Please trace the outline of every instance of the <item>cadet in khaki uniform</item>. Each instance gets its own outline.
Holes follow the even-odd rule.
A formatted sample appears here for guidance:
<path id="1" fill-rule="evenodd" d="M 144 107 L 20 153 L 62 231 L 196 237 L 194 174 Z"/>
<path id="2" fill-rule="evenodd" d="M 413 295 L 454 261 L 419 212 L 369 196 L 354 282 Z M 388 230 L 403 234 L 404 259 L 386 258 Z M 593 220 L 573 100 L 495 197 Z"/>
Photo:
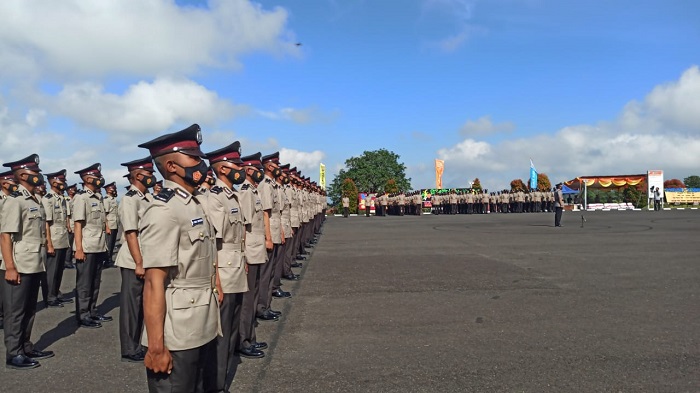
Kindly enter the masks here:
<path id="1" fill-rule="evenodd" d="M 74 197 L 77 193 L 77 184 L 73 184 L 66 187 L 66 197 L 65 197 L 67 209 L 68 221 L 68 227 L 69 247 L 67 251 L 64 265 L 66 269 L 75 269 L 75 265 L 73 263 L 74 254 L 73 250 L 74 236 L 74 222 L 72 218 L 73 202 Z"/>
<path id="2" fill-rule="evenodd" d="M 69 247 L 68 224 L 69 226 L 67 204 L 63 194 L 65 188 L 66 170 L 64 169 L 54 173 L 45 174 L 52 189 L 42 198 L 42 203 L 46 214 L 47 234 L 47 258 L 46 267 L 48 290 L 48 297 L 47 299 L 49 307 L 63 307 L 63 302 L 72 303 L 72 300 L 65 300 L 59 297 L 64 269 L 64 263 Z"/>
<path id="3" fill-rule="evenodd" d="M 293 254 L 294 244 L 294 231 L 292 225 L 292 204 L 295 197 L 290 178 L 290 164 L 280 166 L 282 173 L 280 180 L 280 193 L 283 207 L 282 214 L 282 223 L 285 236 L 285 240 L 283 258 L 283 263 L 278 269 L 278 276 L 287 280 L 298 280 L 300 276 L 293 273 L 291 269 L 294 256 Z M 281 290 L 279 281 L 276 281 L 276 291 Z"/>
<path id="4" fill-rule="evenodd" d="M 279 196 L 279 186 L 275 179 L 281 175 L 281 171 L 278 166 L 279 162 L 279 151 L 262 157 L 261 161 L 265 170 L 265 178 L 258 186 L 258 192 L 262 201 L 266 230 L 266 236 L 265 243 L 268 254 L 268 262 L 262 266 L 260 290 L 256 314 L 258 319 L 262 321 L 275 321 L 279 319 L 275 314 L 270 312 L 275 272 L 278 263 L 281 263 L 282 245 L 285 240 L 281 220 L 282 205 Z"/>
<path id="5" fill-rule="evenodd" d="M 349 214 L 349 199 L 347 196 L 343 196 L 342 198 L 343 216 L 345 218 L 347 218 Z"/>
<path id="6" fill-rule="evenodd" d="M 8 171 L 0 174 L 0 225 L 2 221 L 2 207 L 7 197 L 19 188 L 15 182 L 13 171 Z M 0 277 L 0 329 L 2 329 L 4 325 L 3 300 L 3 295 L 5 282 L 4 277 Z M 2 254 L 0 251 L 0 266 L 2 263 Z"/>
<path id="7" fill-rule="evenodd" d="M 244 293 L 240 319 L 239 340 L 239 350 L 240 356 L 248 358 L 263 358 L 265 353 L 261 350 L 267 347 L 266 343 L 256 341 L 255 324 L 256 312 L 261 284 L 261 267 L 268 262 L 265 245 L 266 239 L 262 202 L 258 193 L 257 186 L 264 178 L 261 161 L 261 154 L 257 153 L 252 155 L 241 158 L 246 172 L 246 179 L 240 188 L 239 199 L 245 223 L 245 253 L 246 259 L 248 292 Z"/>
<path id="8" fill-rule="evenodd" d="M 117 190 L 115 182 L 113 182 L 104 186 L 105 196 L 103 199 L 103 206 L 104 204 L 108 230 L 106 238 L 107 252 L 108 255 L 107 260 L 106 267 L 113 266 L 114 262 L 113 255 L 115 245 L 118 233 L 119 221 L 117 196 L 118 196 Z"/>
<path id="9" fill-rule="evenodd" d="M 36 350 L 30 339 L 34 321 L 41 276 L 45 270 L 46 252 L 46 233 L 45 216 L 43 206 L 34 195 L 35 187 L 45 183 L 39 167 L 39 155 L 33 154 L 23 159 L 2 165 L 11 169 L 19 185 L 17 189 L 6 198 L 2 208 L 2 218 L 0 224 L 0 247 L 3 257 L 1 272 L 5 281 L 2 286 L 5 318 L 4 329 L 4 341 L 6 348 L 6 367 L 16 369 L 30 369 L 40 366 L 37 360 L 53 357 L 53 352 Z"/>
<path id="10" fill-rule="evenodd" d="M 145 272 L 139 239 L 139 230 L 140 222 L 146 209 L 153 199 L 147 190 L 155 185 L 154 167 L 150 156 L 145 158 L 121 164 L 126 167 L 129 172 L 126 176 L 130 183 L 128 190 L 119 205 L 119 218 L 122 225 L 122 244 L 116 258 L 116 266 L 120 267 L 121 283 L 119 330 L 121 360 L 127 362 L 140 362 L 144 360 L 145 352 L 140 342 L 143 328 L 143 280 Z"/>
<path id="11" fill-rule="evenodd" d="M 164 178 L 163 189 L 147 207 L 140 222 L 139 237 L 145 272 L 143 299 L 145 329 L 141 344 L 147 347 L 144 363 L 147 369 L 147 379 L 150 392 L 194 392 L 198 386 L 206 392 L 214 391 L 216 372 L 215 338 L 220 332 L 220 320 L 218 304 L 222 297 L 216 266 L 214 230 L 202 206 L 201 196 L 197 190 L 206 177 L 207 165 L 202 159 L 200 127 L 196 124 L 178 132 L 164 135 L 138 146 L 149 149 L 158 170 Z"/>
<path id="12" fill-rule="evenodd" d="M 74 173 L 81 176 L 85 189 L 78 192 L 73 201 L 74 245 L 76 264 L 76 317 L 80 327 L 93 328 L 102 327 L 101 322 L 111 321 L 112 317 L 97 313 L 97 302 L 101 280 L 102 268 L 107 258 L 106 247 L 105 231 L 108 230 L 104 208 L 99 190 L 104 184 L 104 179 L 101 174 L 101 165 L 97 163 Z"/>
<path id="13" fill-rule="evenodd" d="M 223 336 L 218 337 L 216 341 L 217 367 L 216 392 L 227 392 L 226 381 L 228 372 L 234 365 L 234 352 L 238 348 L 241 308 L 244 294 L 248 289 L 245 265 L 244 242 L 245 233 L 244 222 L 238 195 L 234 186 L 243 183 L 246 179 L 245 171 L 242 167 L 243 163 L 240 158 L 240 143 L 236 141 L 227 147 L 205 154 L 216 176 L 216 181 L 209 191 L 208 215 L 216 231 L 216 244 L 218 259 L 218 269 L 223 295 L 223 300 L 220 306 L 221 323 Z"/>

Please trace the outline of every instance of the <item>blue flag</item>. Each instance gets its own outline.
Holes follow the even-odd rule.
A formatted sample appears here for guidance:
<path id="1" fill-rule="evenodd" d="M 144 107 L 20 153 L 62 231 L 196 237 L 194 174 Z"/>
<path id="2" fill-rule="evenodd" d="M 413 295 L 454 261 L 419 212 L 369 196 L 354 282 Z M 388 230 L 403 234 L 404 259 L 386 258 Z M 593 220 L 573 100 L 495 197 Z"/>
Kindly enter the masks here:
<path id="1" fill-rule="evenodd" d="M 534 164 L 530 158 L 530 188 L 532 189 L 536 189 L 537 187 L 537 172 L 535 167 Z"/>

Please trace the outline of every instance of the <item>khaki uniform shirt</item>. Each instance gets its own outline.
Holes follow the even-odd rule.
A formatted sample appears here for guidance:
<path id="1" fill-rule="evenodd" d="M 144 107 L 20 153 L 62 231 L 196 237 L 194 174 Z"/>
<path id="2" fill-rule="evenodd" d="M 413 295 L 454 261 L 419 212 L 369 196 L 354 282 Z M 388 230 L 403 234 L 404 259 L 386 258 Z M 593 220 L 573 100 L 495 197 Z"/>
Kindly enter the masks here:
<path id="1" fill-rule="evenodd" d="M 290 187 L 291 192 L 290 193 L 291 197 L 290 218 L 292 228 L 296 228 L 300 227 L 301 222 L 300 217 L 300 194 L 299 190 L 293 187 Z"/>
<path id="2" fill-rule="evenodd" d="M 349 207 L 349 198 L 347 197 L 343 197 L 342 200 L 342 206 L 345 207 Z"/>
<path id="3" fill-rule="evenodd" d="M 209 196 L 209 217 L 216 231 L 216 239 L 220 240 L 221 245 L 217 250 L 219 276 L 224 293 L 243 293 L 248 291 L 247 278 L 245 267 L 244 240 L 245 232 L 244 218 L 239 201 L 238 194 L 235 190 L 230 188 L 221 180 L 217 178 L 215 186 L 210 189 Z"/>
<path id="4" fill-rule="evenodd" d="M 280 199 L 282 206 L 282 210 L 281 214 L 282 220 L 282 226 L 286 240 L 287 239 L 292 237 L 291 212 L 291 203 L 293 191 L 290 185 L 283 185 L 279 187 L 280 193 Z"/>
<path id="5" fill-rule="evenodd" d="M 68 208 L 67 203 L 63 195 L 56 194 L 50 189 L 41 201 L 45 211 L 46 217 L 46 222 L 50 224 L 50 232 L 52 244 L 55 250 L 70 248 L 68 233 Z"/>
<path id="6" fill-rule="evenodd" d="M 85 253 L 98 253 L 107 251 L 105 239 L 105 230 L 106 216 L 104 207 L 102 201 L 102 196 L 98 193 L 94 193 L 88 189 L 78 191 L 73 200 L 73 206 L 72 217 L 74 221 L 84 221 L 82 234 L 83 240 L 82 248 Z M 73 249 L 76 250 L 75 243 L 74 239 Z"/>
<path id="7" fill-rule="evenodd" d="M 14 265 L 18 273 L 29 274 L 45 272 L 46 252 L 45 213 L 42 204 L 20 184 L 18 190 L 7 197 L 2 207 L 1 228 L 2 233 L 10 233 L 12 238 Z M 1 262 L 0 269 L 6 270 L 5 261 Z"/>
<path id="8" fill-rule="evenodd" d="M 112 230 L 118 229 L 119 224 L 118 207 L 118 203 L 115 197 L 109 196 L 111 195 L 106 195 L 103 199 L 108 227 Z"/>
<path id="9" fill-rule="evenodd" d="M 144 268 L 169 268 L 165 288 L 166 310 L 163 332 L 165 346 L 170 350 L 184 350 L 196 348 L 208 343 L 220 333 L 220 316 L 215 287 L 216 271 L 214 230 L 199 200 L 198 191 L 194 196 L 172 181 L 164 180 L 163 189 L 146 208 L 140 223 L 140 244 L 144 261 Z M 144 329 L 142 340 L 144 347 L 148 344 L 147 329 Z"/>
<path id="10" fill-rule="evenodd" d="M 263 214 L 262 202 L 259 196 L 257 188 L 246 179 L 240 188 L 239 195 L 239 202 L 243 215 L 246 233 L 245 236 L 245 253 L 247 264 L 262 264 L 267 262 L 267 254 L 265 244 L 265 228 Z"/>
<path id="11" fill-rule="evenodd" d="M 153 196 L 149 193 L 143 194 L 137 188 L 132 185 L 122 199 L 119 205 L 119 219 L 122 225 L 121 244 L 116 260 L 116 265 L 120 267 L 135 270 L 136 265 L 127 243 L 125 235 L 127 231 L 139 231 L 140 226 L 140 222 L 146 209 L 153 199 Z"/>
<path id="12" fill-rule="evenodd" d="M 2 221 L 2 208 L 7 197 L 1 189 L 0 192 L 0 234 L 2 230 L 2 225 L 1 227 Z M 0 251 L 0 267 L 3 260 L 1 250 Z"/>
<path id="13" fill-rule="evenodd" d="M 270 210 L 270 228 L 273 244 L 282 244 L 281 231 L 281 205 L 279 199 L 278 185 L 274 180 L 266 175 L 263 181 L 258 186 L 258 190 L 262 203 L 263 210 Z"/>

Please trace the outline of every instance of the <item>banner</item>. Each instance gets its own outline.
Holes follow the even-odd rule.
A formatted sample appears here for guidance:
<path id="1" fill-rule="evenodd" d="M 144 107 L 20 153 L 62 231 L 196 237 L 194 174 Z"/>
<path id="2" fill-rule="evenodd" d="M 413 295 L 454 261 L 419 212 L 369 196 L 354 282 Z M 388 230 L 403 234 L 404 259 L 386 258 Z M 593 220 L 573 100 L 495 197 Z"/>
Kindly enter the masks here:
<path id="1" fill-rule="evenodd" d="M 700 204 L 700 189 L 696 188 L 689 188 L 685 189 L 675 188 L 669 188 L 665 190 L 665 195 L 667 203 L 675 204 L 673 203 L 686 204 L 691 205 Z"/>
<path id="2" fill-rule="evenodd" d="M 663 175 L 663 170 L 650 170 L 647 172 L 648 184 L 648 191 L 647 189 L 649 199 L 653 199 L 654 195 L 650 188 L 654 187 L 654 188 L 658 187 L 660 192 L 663 197 L 664 193 L 664 189 L 663 182 L 664 182 Z"/>
<path id="3" fill-rule="evenodd" d="M 320 165 L 320 170 L 319 183 L 322 190 L 325 190 L 326 188 L 326 175 L 325 166 L 322 162 Z"/>
<path id="4" fill-rule="evenodd" d="M 358 210 L 365 212 L 366 206 L 366 200 L 365 198 L 367 194 L 362 192 L 358 194 Z M 370 194 L 370 212 L 374 212 L 375 210 L 375 203 L 376 195 Z"/>
<path id="5" fill-rule="evenodd" d="M 534 164 L 530 158 L 530 188 L 533 189 L 537 189 L 537 180 L 538 180 L 536 168 L 535 168 Z"/>
<path id="6" fill-rule="evenodd" d="M 442 177 L 444 170 L 444 160 L 435 159 L 435 164 L 436 184 L 436 188 L 441 189 L 442 189 Z"/>

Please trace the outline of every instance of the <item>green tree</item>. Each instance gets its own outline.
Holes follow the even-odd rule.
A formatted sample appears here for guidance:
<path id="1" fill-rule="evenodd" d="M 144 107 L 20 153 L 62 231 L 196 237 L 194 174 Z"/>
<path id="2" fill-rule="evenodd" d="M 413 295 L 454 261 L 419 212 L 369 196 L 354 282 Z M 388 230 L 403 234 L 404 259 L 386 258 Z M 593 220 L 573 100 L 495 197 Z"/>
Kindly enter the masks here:
<path id="1" fill-rule="evenodd" d="M 526 190 L 526 188 L 525 184 L 522 179 L 515 179 L 511 181 L 510 185 L 511 187 L 511 191 L 518 191 L 522 190 L 522 191 Z"/>
<path id="2" fill-rule="evenodd" d="M 538 173 L 537 178 L 537 185 L 538 189 L 545 191 L 546 190 L 551 190 L 552 186 L 550 181 L 548 177 L 549 176 L 544 173 Z"/>
<path id="3" fill-rule="evenodd" d="M 353 180 L 347 177 L 343 182 L 341 186 L 341 197 L 349 197 L 349 213 L 358 213 L 358 190 Z M 337 207 L 342 208 L 342 203 Z"/>
<path id="4" fill-rule="evenodd" d="M 358 190 L 362 192 L 383 193 L 386 184 L 389 179 L 394 179 L 399 191 L 406 191 L 411 189 L 410 178 L 407 178 L 405 172 L 406 168 L 404 164 L 399 161 L 400 156 L 392 152 L 384 149 L 373 151 L 366 151 L 358 157 L 351 157 L 345 161 L 345 169 L 341 169 L 330 184 L 328 193 L 333 205 L 336 206 L 341 202 L 341 186 L 344 179 L 348 178 L 353 180 Z"/>
<path id="5" fill-rule="evenodd" d="M 684 178 L 683 181 L 687 188 L 700 188 L 700 176 L 695 175 L 691 175 L 691 176 Z"/>

